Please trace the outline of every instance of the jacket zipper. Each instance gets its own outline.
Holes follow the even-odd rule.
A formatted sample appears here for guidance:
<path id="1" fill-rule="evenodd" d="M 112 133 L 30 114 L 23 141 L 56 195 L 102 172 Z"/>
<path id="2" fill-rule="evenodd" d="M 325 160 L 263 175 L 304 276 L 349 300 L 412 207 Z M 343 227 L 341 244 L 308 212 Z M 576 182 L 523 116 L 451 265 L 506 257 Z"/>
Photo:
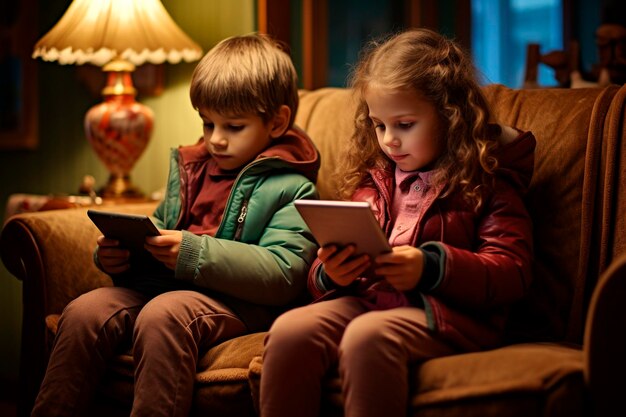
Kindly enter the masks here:
<path id="1" fill-rule="evenodd" d="M 176 223 L 177 228 L 187 220 L 184 216 L 186 213 L 185 206 L 186 208 L 188 174 L 182 165 L 182 160 L 179 167 L 180 176 L 179 174 L 180 180 L 180 205 L 181 209 Z"/>
<path id="2" fill-rule="evenodd" d="M 244 200 L 238 217 L 237 220 L 237 227 L 235 232 L 234 239 L 236 241 L 240 241 L 242 233 L 243 227 L 247 214 L 247 212 L 248 200 Z"/>

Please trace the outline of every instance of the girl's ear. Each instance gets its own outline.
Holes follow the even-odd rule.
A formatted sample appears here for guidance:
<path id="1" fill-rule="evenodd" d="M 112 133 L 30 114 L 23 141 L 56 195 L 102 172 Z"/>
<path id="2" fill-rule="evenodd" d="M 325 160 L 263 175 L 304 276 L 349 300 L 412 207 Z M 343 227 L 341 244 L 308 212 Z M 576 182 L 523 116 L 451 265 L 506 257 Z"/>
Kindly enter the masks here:
<path id="1" fill-rule="evenodd" d="M 282 136 L 286 132 L 289 127 L 291 116 L 291 109 L 286 105 L 282 105 L 279 109 L 277 113 L 271 121 L 270 120 L 271 125 L 270 136 L 274 139 Z"/>

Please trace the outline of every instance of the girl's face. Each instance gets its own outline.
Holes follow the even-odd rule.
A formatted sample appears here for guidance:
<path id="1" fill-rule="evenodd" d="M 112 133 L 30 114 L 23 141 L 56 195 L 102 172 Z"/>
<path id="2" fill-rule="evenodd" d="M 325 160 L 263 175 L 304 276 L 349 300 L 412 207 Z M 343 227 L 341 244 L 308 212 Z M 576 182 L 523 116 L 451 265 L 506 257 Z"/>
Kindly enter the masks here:
<path id="1" fill-rule="evenodd" d="M 239 169 L 257 157 L 270 144 L 273 135 L 271 124 L 265 123 L 258 115 L 246 115 L 239 117 L 229 117 L 205 108 L 200 108 L 199 113 L 202 118 L 205 144 L 219 167 L 225 170 Z"/>
<path id="2" fill-rule="evenodd" d="M 389 90 L 375 85 L 367 89 L 364 97 L 369 109 L 369 116 L 374 126 L 379 145 L 383 152 L 403 171 L 413 171 L 421 169 L 430 165 L 442 154 L 443 145 L 441 123 L 434 105 L 424 99 L 417 93 L 410 91 Z"/>

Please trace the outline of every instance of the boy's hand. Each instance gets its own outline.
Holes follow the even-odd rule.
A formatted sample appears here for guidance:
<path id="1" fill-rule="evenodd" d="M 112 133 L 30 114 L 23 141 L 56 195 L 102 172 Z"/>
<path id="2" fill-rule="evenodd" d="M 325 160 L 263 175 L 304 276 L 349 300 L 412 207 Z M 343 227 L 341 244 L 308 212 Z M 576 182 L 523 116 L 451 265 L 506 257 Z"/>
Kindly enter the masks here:
<path id="1" fill-rule="evenodd" d="M 128 250 L 119 247 L 119 241 L 117 240 L 107 238 L 101 235 L 97 239 L 97 248 L 96 248 L 98 260 L 104 272 L 111 274 L 118 274 L 128 270 L 130 266 L 129 259 L 130 254 Z"/>
<path id="2" fill-rule="evenodd" d="M 146 238 L 144 247 L 158 260 L 170 269 L 175 270 L 177 259 L 180 249 L 180 245 L 182 240 L 182 232 L 177 230 L 158 230 L 162 234 L 159 236 L 151 236 Z"/>
<path id="3" fill-rule="evenodd" d="M 340 250 L 334 245 L 323 247 L 318 250 L 318 256 L 324 265 L 324 270 L 327 276 L 335 283 L 340 286 L 347 286 L 362 274 L 370 266 L 370 261 L 368 255 L 362 255 L 355 258 L 351 258 L 355 250 L 355 245 L 349 245 Z"/>
<path id="4" fill-rule="evenodd" d="M 415 288 L 418 284 L 422 276 L 424 265 L 424 256 L 421 250 L 414 247 L 405 245 L 403 246 L 394 247 L 391 252 L 378 256 L 375 260 L 377 267 L 375 270 L 376 274 L 382 276 L 396 289 L 400 291 L 407 291 Z"/>

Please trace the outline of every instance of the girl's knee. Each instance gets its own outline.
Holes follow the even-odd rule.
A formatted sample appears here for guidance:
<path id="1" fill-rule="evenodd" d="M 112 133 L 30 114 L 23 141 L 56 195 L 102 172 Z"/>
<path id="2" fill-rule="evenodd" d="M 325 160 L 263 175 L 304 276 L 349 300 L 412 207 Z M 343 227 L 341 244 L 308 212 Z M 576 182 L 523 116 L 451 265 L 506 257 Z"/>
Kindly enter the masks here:
<path id="1" fill-rule="evenodd" d="M 268 335 L 274 339 L 279 339 L 290 338 L 290 336 L 300 333 L 304 323 L 302 323 L 303 317 L 295 309 L 284 313 L 277 318 L 276 318 L 268 332 Z"/>
<path id="2" fill-rule="evenodd" d="M 386 323 L 384 319 L 372 313 L 366 313 L 352 320 L 346 328 L 345 332 L 341 341 L 341 351 L 345 353 L 350 352 L 357 352 L 361 354 L 365 354 L 370 351 L 375 352 L 389 348 L 395 344 L 401 343 L 401 341 L 397 340 L 386 331 Z"/>
<path id="3" fill-rule="evenodd" d="M 266 346 L 275 344 L 282 349 L 304 349 L 308 345 L 312 345 L 319 344 L 319 339 L 323 337 L 324 333 L 324 326 L 323 322 L 320 318 L 305 311 L 305 309 L 295 309 L 284 313 L 275 320 L 266 337 Z"/>

